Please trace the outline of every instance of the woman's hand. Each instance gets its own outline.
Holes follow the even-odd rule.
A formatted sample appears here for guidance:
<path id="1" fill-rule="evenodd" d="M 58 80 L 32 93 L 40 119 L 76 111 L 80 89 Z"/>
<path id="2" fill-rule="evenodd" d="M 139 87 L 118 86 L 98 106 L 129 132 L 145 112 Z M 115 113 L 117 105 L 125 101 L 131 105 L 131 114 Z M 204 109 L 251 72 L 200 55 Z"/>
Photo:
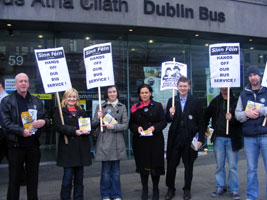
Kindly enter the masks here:
<path id="1" fill-rule="evenodd" d="M 105 127 L 110 130 L 111 129 L 113 129 L 113 125 L 109 124 L 104 124 L 101 126 Z"/>
<path id="2" fill-rule="evenodd" d="M 142 127 L 138 127 L 138 132 L 140 135 L 143 130 L 143 128 Z"/>
<path id="3" fill-rule="evenodd" d="M 84 134 L 85 135 L 91 134 L 90 133 L 90 132 L 86 130 L 76 130 L 76 135 L 79 136 Z"/>
<path id="4" fill-rule="evenodd" d="M 102 118 L 103 114 L 102 110 L 99 110 L 98 113 L 98 118 Z"/>
<path id="5" fill-rule="evenodd" d="M 152 134 L 155 130 L 155 128 L 156 127 L 152 126 L 147 129 L 151 130 Z"/>

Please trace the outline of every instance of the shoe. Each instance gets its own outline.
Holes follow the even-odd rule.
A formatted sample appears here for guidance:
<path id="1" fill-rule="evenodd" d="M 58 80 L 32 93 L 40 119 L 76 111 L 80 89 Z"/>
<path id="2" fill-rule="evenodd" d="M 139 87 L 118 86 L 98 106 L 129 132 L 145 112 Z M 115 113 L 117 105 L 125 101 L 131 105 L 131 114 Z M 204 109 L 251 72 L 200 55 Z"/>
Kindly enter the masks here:
<path id="1" fill-rule="evenodd" d="M 165 200 L 171 200 L 175 195 L 175 190 L 172 190 L 168 189 L 168 191 L 166 195 L 165 196 Z"/>
<path id="2" fill-rule="evenodd" d="M 240 200 L 241 199 L 239 193 L 236 191 L 234 191 L 230 193 L 231 197 L 235 200 Z"/>
<path id="3" fill-rule="evenodd" d="M 159 200 L 159 189 L 153 189 L 153 191 L 152 200 Z"/>
<path id="4" fill-rule="evenodd" d="M 121 198 L 115 198 L 112 200 L 121 200 Z"/>
<path id="5" fill-rule="evenodd" d="M 191 195 L 190 190 L 184 190 L 184 192 L 183 199 L 186 200 L 187 200 L 191 199 Z"/>
<path id="6" fill-rule="evenodd" d="M 108 197 L 104 197 L 106 198 L 103 198 L 103 200 L 112 200 Z"/>
<path id="7" fill-rule="evenodd" d="M 225 193 L 226 191 L 226 189 L 221 187 L 217 188 L 215 192 L 211 193 L 212 198 L 213 197 L 216 197 L 221 195 Z"/>
<path id="8" fill-rule="evenodd" d="M 148 187 L 143 187 L 141 198 L 143 200 L 148 200 Z"/>

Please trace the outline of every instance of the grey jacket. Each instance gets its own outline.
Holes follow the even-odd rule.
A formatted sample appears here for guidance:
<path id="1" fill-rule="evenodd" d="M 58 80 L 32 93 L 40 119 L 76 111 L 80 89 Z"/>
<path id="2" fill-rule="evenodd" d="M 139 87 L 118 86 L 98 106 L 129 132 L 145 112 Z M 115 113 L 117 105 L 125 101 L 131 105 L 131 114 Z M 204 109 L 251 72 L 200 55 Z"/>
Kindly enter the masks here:
<path id="1" fill-rule="evenodd" d="M 106 102 L 102 104 L 103 117 L 104 115 L 108 113 L 112 116 L 117 120 L 118 124 L 114 125 L 113 129 L 109 130 L 107 128 L 103 127 L 103 132 L 99 132 L 96 145 L 96 161 L 110 161 L 126 159 L 127 157 L 125 143 L 123 136 L 123 131 L 127 130 L 128 126 L 128 122 L 127 111 L 125 105 L 119 102 L 118 102 L 116 106 L 114 107 Z M 92 128 L 96 128 L 100 126 L 100 121 L 97 114 L 99 109 L 98 105 L 95 112 L 94 118 L 92 122 Z"/>

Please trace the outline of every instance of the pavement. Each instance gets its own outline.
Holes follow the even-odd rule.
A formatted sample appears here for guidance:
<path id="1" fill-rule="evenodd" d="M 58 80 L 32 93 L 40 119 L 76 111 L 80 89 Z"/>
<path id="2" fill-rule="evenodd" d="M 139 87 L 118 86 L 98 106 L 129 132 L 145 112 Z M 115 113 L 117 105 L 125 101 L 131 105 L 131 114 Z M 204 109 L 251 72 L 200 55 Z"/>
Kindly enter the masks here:
<path id="1" fill-rule="evenodd" d="M 214 173 L 216 169 L 215 161 L 213 152 L 209 152 L 207 156 L 201 156 L 195 161 L 194 174 L 191 192 L 192 196 L 191 200 L 216 200 L 214 199 L 222 200 L 231 199 L 231 197 L 227 194 L 214 198 L 209 195 L 215 190 L 216 182 L 215 184 Z M 38 188 L 39 200 L 60 200 L 59 196 L 63 171 L 61 167 L 57 167 L 54 163 L 43 163 L 40 165 L 39 176 L 39 184 Z M 141 199 L 141 184 L 139 174 L 135 173 L 135 163 L 133 159 L 121 161 L 121 185 L 124 200 L 136 200 Z M 101 162 L 93 162 L 93 165 L 85 168 L 84 177 L 84 200 L 101 200 L 99 189 L 101 165 Z M 238 169 L 240 181 L 240 194 L 242 200 L 246 200 L 246 162 L 243 149 L 239 155 L 239 167 Z M 266 200 L 266 175 L 261 157 L 260 155 L 259 164 L 258 175 L 260 194 L 259 200 Z M 0 200 L 6 200 L 6 195 L 8 180 L 8 169 L 6 165 L 0 165 Z M 183 191 L 182 193 L 183 181 L 183 175 L 184 173 L 183 164 L 180 164 L 177 169 L 176 182 L 176 194 L 173 200 L 177 200 L 182 199 Z M 164 200 L 167 189 L 165 185 L 165 176 L 161 176 L 159 187 L 160 189 L 160 199 Z M 20 193 L 20 200 L 26 200 L 26 187 L 22 185 Z M 152 199 L 151 184 L 151 178 L 149 182 L 150 186 L 149 199 Z"/>

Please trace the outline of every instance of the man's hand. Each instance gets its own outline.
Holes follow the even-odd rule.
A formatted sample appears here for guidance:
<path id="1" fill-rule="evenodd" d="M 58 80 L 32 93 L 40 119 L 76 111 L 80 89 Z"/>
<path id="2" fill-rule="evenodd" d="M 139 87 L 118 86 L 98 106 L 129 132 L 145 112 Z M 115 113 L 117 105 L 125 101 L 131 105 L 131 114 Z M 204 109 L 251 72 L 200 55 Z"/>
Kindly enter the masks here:
<path id="1" fill-rule="evenodd" d="M 202 142 L 197 141 L 199 142 L 196 144 L 198 144 L 198 148 L 199 150 L 202 145 Z"/>
<path id="2" fill-rule="evenodd" d="M 251 109 L 247 111 L 245 111 L 247 117 L 253 119 L 257 119 L 258 118 L 260 113 L 259 110 L 260 109 L 258 109 L 254 107 L 254 108 Z"/>
<path id="3" fill-rule="evenodd" d="M 232 117 L 232 115 L 229 111 L 229 113 L 226 113 L 226 120 L 229 120 L 230 121 Z"/>
<path id="4" fill-rule="evenodd" d="M 32 132 L 28 129 L 24 129 L 23 133 L 23 137 L 28 137 L 32 136 Z"/>
<path id="5" fill-rule="evenodd" d="M 35 120 L 32 124 L 32 127 L 37 129 L 43 127 L 45 124 L 45 120 L 41 119 L 40 119 L 36 121 Z"/>
<path id="6" fill-rule="evenodd" d="M 171 107 L 169 110 L 171 116 L 173 116 L 175 113 L 175 107 Z"/>

